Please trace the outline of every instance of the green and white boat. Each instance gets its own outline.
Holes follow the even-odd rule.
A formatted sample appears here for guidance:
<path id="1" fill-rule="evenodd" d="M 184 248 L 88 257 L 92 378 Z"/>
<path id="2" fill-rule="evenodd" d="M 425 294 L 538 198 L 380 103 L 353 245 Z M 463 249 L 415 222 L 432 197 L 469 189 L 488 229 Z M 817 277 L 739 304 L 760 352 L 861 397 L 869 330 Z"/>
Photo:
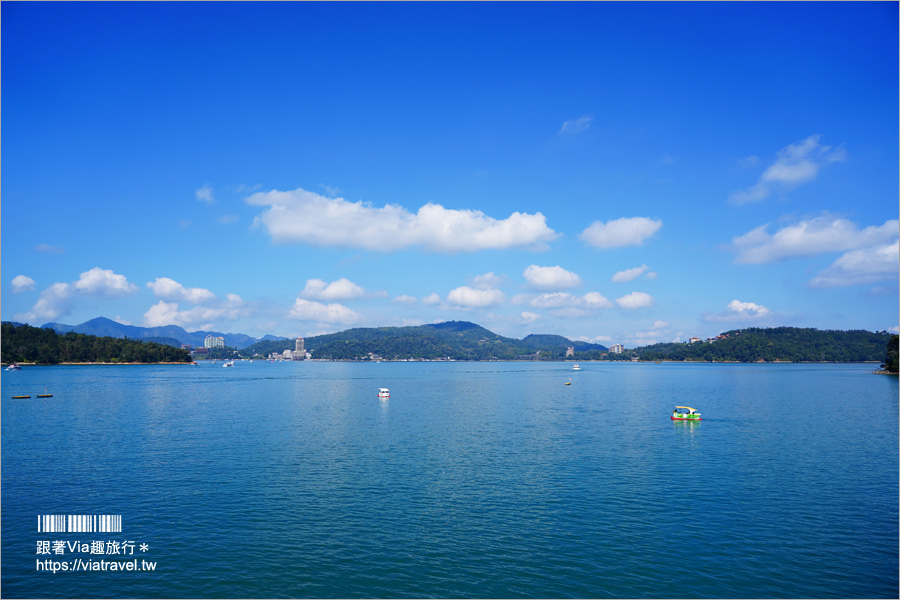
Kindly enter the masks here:
<path id="1" fill-rule="evenodd" d="M 702 420 L 701 415 L 696 409 L 686 406 L 676 406 L 671 417 L 672 420 L 682 420 L 697 421 Z M 688 412 L 682 412 L 686 410 Z"/>

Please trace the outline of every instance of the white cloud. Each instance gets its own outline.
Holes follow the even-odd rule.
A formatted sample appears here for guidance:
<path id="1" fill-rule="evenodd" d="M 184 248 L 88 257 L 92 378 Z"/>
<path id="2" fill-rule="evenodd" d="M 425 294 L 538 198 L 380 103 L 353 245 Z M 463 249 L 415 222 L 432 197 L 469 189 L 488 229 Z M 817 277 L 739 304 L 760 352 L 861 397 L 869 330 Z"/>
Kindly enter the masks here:
<path id="1" fill-rule="evenodd" d="M 504 277 L 496 275 L 492 272 L 489 272 L 484 274 L 475 276 L 472 281 L 474 287 L 481 289 L 486 289 L 499 287 L 504 281 Z"/>
<path id="2" fill-rule="evenodd" d="M 837 287 L 872 283 L 888 279 L 896 279 L 900 270 L 900 240 L 889 244 L 849 251 L 841 256 L 831 265 L 810 281 L 810 286 L 815 287 Z"/>
<path id="3" fill-rule="evenodd" d="M 501 303 L 505 300 L 505 296 L 500 290 L 494 289 L 476 289 L 466 286 L 461 286 L 449 292 L 447 296 L 447 303 L 458 307 L 475 308 L 481 308 L 496 305 Z"/>
<path id="4" fill-rule="evenodd" d="M 570 293 L 562 292 L 543 293 L 532 300 L 528 303 L 533 307 L 538 308 L 552 308 L 571 307 L 579 304 L 579 299 Z"/>
<path id="5" fill-rule="evenodd" d="M 213 190 L 209 184 L 205 184 L 204 186 L 199 189 L 195 191 L 195 196 L 197 200 L 206 203 L 214 203 Z"/>
<path id="6" fill-rule="evenodd" d="M 511 302 L 515 305 L 525 304 L 534 308 L 551 309 L 558 316 L 571 316 L 578 317 L 589 316 L 591 310 L 611 308 L 614 304 L 597 292 L 589 292 L 580 297 L 566 292 L 551 292 L 534 296 L 523 294 L 515 296 Z"/>
<path id="7" fill-rule="evenodd" d="M 300 295 L 305 298 L 327 301 L 353 299 L 362 297 L 366 295 L 366 290 L 360 286 L 352 282 L 345 278 L 328 283 L 320 279 L 311 279 L 307 280 L 305 288 Z"/>
<path id="8" fill-rule="evenodd" d="M 735 299 L 728 304 L 726 310 L 719 313 L 711 314 L 704 314 L 703 319 L 710 322 L 744 322 L 757 321 L 765 317 L 774 316 L 774 313 L 767 307 L 751 302 L 743 302 Z"/>
<path id="9" fill-rule="evenodd" d="M 666 341 L 671 341 L 672 333 L 670 329 L 671 325 L 667 321 L 656 320 L 650 328 L 638 331 L 632 334 L 623 336 L 623 342 L 625 346 L 634 347 L 646 346 Z"/>
<path id="10" fill-rule="evenodd" d="M 42 253 L 59 254 L 64 253 L 64 248 L 57 246 L 53 246 L 45 243 L 41 243 L 35 246 L 35 250 Z"/>
<path id="11" fill-rule="evenodd" d="M 541 319 L 540 315 L 532 312 L 524 311 L 521 314 L 521 324 L 529 324 L 537 321 Z"/>
<path id="12" fill-rule="evenodd" d="M 124 275 L 117 274 L 110 270 L 106 270 L 96 267 L 88 271 L 81 273 L 80 278 L 71 285 L 74 292 L 92 296 L 111 297 L 121 297 L 131 295 L 138 291 L 137 286 L 128 282 Z"/>
<path id="13" fill-rule="evenodd" d="M 217 220 L 221 224 L 228 224 L 235 223 L 239 221 L 239 216 L 232 214 L 221 215 Z"/>
<path id="14" fill-rule="evenodd" d="M 407 304 L 409 305 L 417 303 L 418 301 L 415 297 L 403 294 L 405 295 L 396 296 L 393 300 L 393 302 L 401 304 Z"/>
<path id="15" fill-rule="evenodd" d="M 194 304 L 208 302 L 215 300 L 216 296 L 211 291 L 201 288 L 186 288 L 181 284 L 176 281 L 166 277 L 161 277 L 147 283 L 147 287 L 152 291 L 154 295 L 168 301 L 186 301 Z"/>
<path id="16" fill-rule="evenodd" d="M 415 214 L 398 205 L 388 205 L 378 208 L 362 202 L 351 203 L 341 198 L 329 198 L 299 188 L 292 191 L 274 191 L 255 193 L 246 200 L 249 204 L 267 207 L 255 220 L 254 225 L 263 225 L 276 243 L 308 243 L 314 245 L 356 247 L 372 250 L 391 251 L 412 246 L 421 246 L 430 251 L 448 253 L 514 248 L 543 249 L 559 235 L 548 227 L 542 213 L 528 214 L 515 212 L 506 219 L 498 220 L 476 210 L 454 210 L 430 203 L 423 206 Z"/>
<path id="17" fill-rule="evenodd" d="M 727 306 L 728 310 L 736 312 L 744 315 L 759 316 L 764 316 L 771 313 L 770 309 L 752 302 L 743 302 L 736 300 L 732 300 Z"/>
<path id="18" fill-rule="evenodd" d="M 643 266 L 620 271 L 613 275 L 612 281 L 617 283 L 633 281 L 646 273 L 645 278 L 650 279 L 656 278 L 657 274 L 649 271 L 649 267 L 646 265 L 641 265 Z"/>
<path id="19" fill-rule="evenodd" d="M 145 326 L 150 327 L 155 327 L 171 325 L 183 326 L 182 321 L 179 316 L 177 303 L 170 303 L 160 300 L 157 304 L 152 306 L 144 315 L 143 320 Z"/>
<path id="20" fill-rule="evenodd" d="M 12 292 L 17 293 L 32 291 L 35 287 L 36 282 L 32 279 L 24 275 L 18 275 L 11 280 Z"/>
<path id="21" fill-rule="evenodd" d="M 576 134 L 587 130 L 592 125 L 592 118 L 588 116 L 583 116 L 578 118 L 566 121 L 562 125 L 559 133 L 564 134 Z"/>
<path id="22" fill-rule="evenodd" d="M 886 243 L 897 237 L 900 221 L 894 220 L 886 221 L 882 226 L 870 226 L 860 230 L 856 224 L 846 219 L 832 217 L 826 215 L 783 227 L 773 235 L 768 233 L 769 224 L 760 226 L 741 236 L 733 238 L 730 248 L 737 252 L 736 263 L 743 264 L 764 264 L 791 258 L 816 255 L 829 252 L 845 251 L 878 245 Z"/>
<path id="23" fill-rule="evenodd" d="M 841 148 L 819 145 L 820 135 L 813 135 L 798 143 L 789 145 L 776 153 L 776 160 L 761 175 L 757 183 L 747 189 L 733 193 L 729 201 L 734 204 L 742 204 L 759 201 L 769 196 L 774 189 L 790 189 L 798 185 L 815 179 L 820 168 L 827 163 L 844 160 L 847 153 Z"/>
<path id="24" fill-rule="evenodd" d="M 336 324 L 350 324 L 360 320 L 360 315 L 347 307 L 337 303 L 326 304 L 314 301 L 297 298 L 288 313 L 288 318 L 304 321 L 311 321 Z"/>
<path id="25" fill-rule="evenodd" d="M 605 248 L 620 247 L 632 245 L 640 245 L 648 238 L 655 234 L 662 226 L 662 221 L 643 217 L 635 217 L 631 218 L 622 218 L 606 222 L 595 221 L 579 235 L 581 240 L 597 248 Z"/>
<path id="26" fill-rule="evenodd" d="M 582 281 L 578 275 L 567 270 L 559 266 L 545 267 L 535 265 L 531 265 L 524 270 L 523 275 L 530 286 L 534 288 L 547 289 L 567 289 L 577 287 L 581 285 Z"/>
<path id="27" fill-rule="evenodd" d="M 653 305 L 654 301 L 651 295 L 641 292 L 633 292 L 620 298 L 616 299 L 616 303 L 622 308 L 632 310 L 649 307 Z"/>
<path id="28" fill-rule="evenodd" d="M 613 303 L 598 292 L 589 292 L 582 296 L 586 307 L 591 308 L 613 308 Z"/>
<path id="29" fill-rule="evenodd" d="M 41 292 L 37 301 L 30 311 L 15 315 L 16 319 L 27 322 L 48 321 L 55 320 L 62 316 L 67 315 L 71 312 L 73 304 L 72 299 L 72 290 L 70 285 L 66 283 L 55 283 L 48 288 Z"/>
<path id="30" fill-rule="evenodd" d="M 422 301 L 425 306 L 431 306 L 439 304 L 441 301 L 440 296 L 436 293 L 432 293 L 427 296 L 423 297 Z"/>
<path id="31" fill-rule="evenodd" d="M 222 321 L 232 321 L 246 315 L 245 304 L 239 295 L 233 294 L 227 294 L 228 301 L 214 306 L 196 306 L 188 310 L 179 310 L 178 302 L 168 302 L 161 300 L 150 308 L 143 316 L 143 322 L 145 327 L 153 327 L 171 325 L 177 325 L 189 331 L 217 328 Z"/>

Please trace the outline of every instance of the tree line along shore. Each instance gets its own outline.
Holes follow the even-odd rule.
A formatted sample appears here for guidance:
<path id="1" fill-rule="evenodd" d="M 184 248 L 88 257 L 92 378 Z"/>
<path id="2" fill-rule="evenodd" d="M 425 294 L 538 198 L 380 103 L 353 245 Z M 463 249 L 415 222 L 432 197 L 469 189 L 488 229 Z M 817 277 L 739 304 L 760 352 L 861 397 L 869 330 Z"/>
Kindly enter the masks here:
<path id="1" fill-rule="evenodd" d="M 4 323 L 0 332 L 0 355 L 3 363 L 39 364 L 43 365 L 64 364 L 188 364 L 193 361 L 189 352 L 169 345 L 121 338 L 101 337 L 71 332 L 59 334 L 50 329 Z"/>
<path id="2" fill-rule="evenodd" d="M 362 361 L 375 360 L 527 360 L 555 361 L 634 360 L 649 362 L 737 362 L 741 363 L 818 362 L 883 362 L 882 371 L 897 373 L 898 336 L 883 332 L 824 330 L 785 327 L 732 330 L 706 341 L 656 344 L 613 353 L 605 347 L 551 335 L 531 335 L 522 340 L 503 337 L 472 323 L 450 322 L 439 324 L 410 327 L 362 328 L 307 338 L 306 347 L 314 359 Z M 2 323 L 0 359 L 4 364 L 190 364 L 193 359 L 189 351 L 168 344 L 124 338 L 94 336 L 72 332 L 58 333 L 51 329 L 8 323 Z M 220 348 L 206 355 L 210 358 L 259 358 L 291 348 L 293 340 L 261 342 L 242 349 Z"/>

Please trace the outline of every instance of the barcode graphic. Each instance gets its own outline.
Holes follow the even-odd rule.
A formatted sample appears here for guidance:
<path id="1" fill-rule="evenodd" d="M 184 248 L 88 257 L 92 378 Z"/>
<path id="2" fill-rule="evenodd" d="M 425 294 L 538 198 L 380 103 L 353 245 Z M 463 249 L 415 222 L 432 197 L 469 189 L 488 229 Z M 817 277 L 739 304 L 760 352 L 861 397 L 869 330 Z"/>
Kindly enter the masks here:
<path id="1" fill-rule="evenodd" d="M 46 533 L 105 532 L 122 532 L 122 515 L 38 515 L 38 532 Z"/>

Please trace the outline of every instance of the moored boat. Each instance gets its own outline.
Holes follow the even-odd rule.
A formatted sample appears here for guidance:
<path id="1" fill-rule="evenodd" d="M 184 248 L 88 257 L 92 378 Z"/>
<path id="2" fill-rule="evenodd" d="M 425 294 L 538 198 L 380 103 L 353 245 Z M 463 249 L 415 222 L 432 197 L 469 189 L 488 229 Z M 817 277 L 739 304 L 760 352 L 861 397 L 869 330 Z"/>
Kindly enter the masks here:
<path id="1" fill-rule="evenodd" d="M 696 409 L 685 406 L 676 406 L 671 417 L 672 420 L 682 420 L 697 421 L 702 420 L 701 415 Z M 678 409 L 688 410 L 688 412 L 684 412 Z"/>
<path id="2" fill-rule="evenodd" d="M 575 363 L 573 367 L 572 368 L 573 371 L 580 371 L 581 369 L 581 368 L 578 363 Z"/>

